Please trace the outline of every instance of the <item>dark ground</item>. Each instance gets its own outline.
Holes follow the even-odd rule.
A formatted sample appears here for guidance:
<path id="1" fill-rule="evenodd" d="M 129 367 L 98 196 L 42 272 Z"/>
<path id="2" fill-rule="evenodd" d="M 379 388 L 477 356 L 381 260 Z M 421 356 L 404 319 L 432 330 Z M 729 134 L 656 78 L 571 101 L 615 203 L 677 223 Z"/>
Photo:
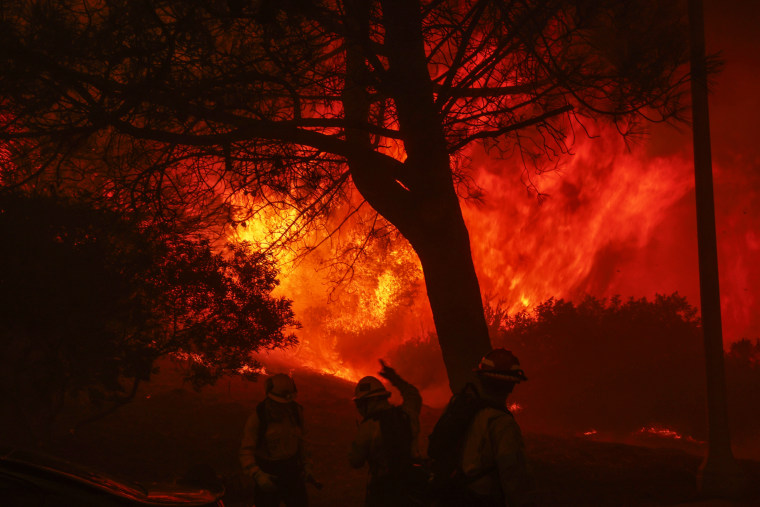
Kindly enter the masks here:
<path id="1" fill-rule="evenodd" d="M 237 451 L 245 419 L 263 396 L 262 383 L 223 381 L 214 388 L 198 393 L 180 386 L 176 377 L 164 372 L 157 380 L 145 386 L 136 400 L 116 413 L 73 432 L 61 429 L 52 441 L 38 446 L 47 452 L 97 468 L 103 472 L 144 483 L 177 481 L 188 469 L 197 465 L 211 465 L 228 486 L 226 502 L 230 506 L 247 505 L 240 501 L 246 485 L 238 470 Z M 523 428 L 527 447 L 545 505 L 612 506 L 656 506 L 690 504 L 700 500 L 696 489 L 695 474 L 702 458 L 683 449 L 657 448 L 593 441 L 583 438 L 550 436 L 531 433 L 529 428 Z M 366 470 L 353 470 L 347 464 L 347 451 L 355 431 L 357 417 L 351 400 L 353 385 L 332 377 L 295 371 L 300 401 L 304 407 L 317 479 L 325 485 L 321 491 L 310 487 L 311 506 L 362 506 Z M 742 503 L 706 502 L 700 506 L 760 505 L 760 462 L 742 460 L 741 464 L 752 484 L 752 495 Z M 428 434 L 441 410 L 424 407 L 421 420 L 423 437 Z M 4 432 L 4 441 L 11 434 Z"/>

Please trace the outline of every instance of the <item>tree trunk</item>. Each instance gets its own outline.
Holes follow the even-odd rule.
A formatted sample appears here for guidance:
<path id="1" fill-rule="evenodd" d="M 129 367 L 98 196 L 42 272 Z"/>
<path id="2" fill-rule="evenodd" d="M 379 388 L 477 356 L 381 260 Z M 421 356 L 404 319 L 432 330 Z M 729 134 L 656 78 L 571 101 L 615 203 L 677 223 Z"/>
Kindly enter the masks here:
<path id="1" fill-rule="evenodd" d="M 388 64 L 385 84 L 396 105 L 401 133 L 407 157 L 403 163 L 372 155 L 369 134 L 361 129 L 346 128 L 346 138 L 352 145 L 365 147 L 364 155 L 348 156 L 348 163 L 354 184 L 371 206 L 399 230 L 410 243 L 420 258 L 440 346 L 452 391 L 457 392 L 473 377 L 473 370 L 490 346 L 480 290 L 472 259 L 469 238 L 452 178 L 449 157 L 440 117 L 434 106 L 432 85 L 427 68 L 419 3 L 412 0 L 382 0 L 382 6 Z M 359 125 L 367 122 L 369 113 L 368 72 L 363 51 L 367 41 L 369 6 L 368 0 L 347 0 L 345 4 L 352 35 L 346 46 L 346 79 L 343 94 L 344 112 L 349 123 Z"/>
<path id="2" fill-rule="evenodd" d="M 438 337 L 452 392 L 457 392 L 474 378 L 473 371 L 482 356 L 491 349 L 479 284 L 472 260 L 469 237 L 458 202 L 455 197 L 438 208 L 442 212 L 438 221 L 440 228 L 428 229 L 428 233 L 412 239 L 412 245 L 420 259 L 424 273 L 427 292 L 433 315 Z"/>
<path id="3" fill-rule="evenodd" d="M 708 453 L 698 472 L 698 488 L 705 496 L 729 498 L 740 496 L 746 488 L 746 480 L 732 453 L 728 423 L 721 316 L 711 157 L 704 34 L 703 7 L 701 0 L 689 0 L 689 15 L 691 55 L 691 80 L 695 177 L 701 309 L 705 351 L 708 413 Z"/>

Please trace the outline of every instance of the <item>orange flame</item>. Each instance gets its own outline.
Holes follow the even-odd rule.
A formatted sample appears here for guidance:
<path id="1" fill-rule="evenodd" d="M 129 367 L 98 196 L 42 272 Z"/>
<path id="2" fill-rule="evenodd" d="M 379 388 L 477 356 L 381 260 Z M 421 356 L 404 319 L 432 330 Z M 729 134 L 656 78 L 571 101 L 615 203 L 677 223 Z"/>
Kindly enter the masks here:
<path id="1" fill-rule="evenodd" d="M 519 179 L 524 167 L 512 160 L 495 160 L 479 149 L 471 153 L 473 179 L 486 193 L 484 205 L 462 204 L 470 233 L 474 260 L 483 293 L 503 300 L 511 313 L 529 308 L 551 297 L 575 299 L 587 293 L 600 297 L 615 295 L 639 297 L 678 291 L 696 305 L 698 298 L 695 230 L 683 230 L 683 220 L 693 220 L 693 174 L 690 160 L 677 154 L 651 158 L 644 145 L 628 149 L 616 132 L 608 131 L 596 139 L 579 139 L 573 147 L 575 154 L 563 160 L 558 170 L 531 175 L 531 180 L 548 198 L 540 202 Z M 377 372 L 377 361 L 414 340 L 424 343 L 433 327 L 419 262 L 407 242 L 397 242 L 381 252 L 375 252 L 355 265 L 352 283 L 335 290 L 325 269 L 332 253 L 326 244 L 305 260 L 293 266 L 291 256 L 279 259 L 283 269 L 279 293 L 293 299 L 296 316 L 304 324 L 299 336 L 301 341 L 297 349 L 267 353 L 267 359 L 303 366 L 351 380 Z M 250 224 L 235 237 L 267 245 L 265 231 L 278 224 L 279 216 L 272 216 L 270 224 Z M 420 368 L 442 369 L 440 358 L 435 357 Z M 760 248 L 758 236 L 750 231 L 745 241 Z M 403 148 L 397 145 L 387 148 L 403 159 Z M 734 276 L 741 277 L 742 270 L 737 266 Z"/>
<path id="2" fill-rule="evenodd" d="M 541 203 L 516 179 L 520 169 L 511 164 L 500 164 L 481 153 L 475 157 L 476 180 L 481 187 L 488 190 L 485 207 L 466 206 L 465 211 L 473 240 L 473 253 L 484 291 L 506 300 L 510 313 L 523 310 L 552 297 L 570 298 L 597 289 L 591 282 L 601 256 L 614 247 L 634 251 L 645 247 L 670 207 L 690 191 L 693 185 L 688 162 L 678 159 L 645 160 L 640 154 L 626 153 L 622 140 L 610 134 L 599 139 L 581 140 L 576 143 L 574 156 L 568 158 L 559 170 L 531 176 L 533 183 L 550 196 Z M 614 273 L 604 288 L 616 285 L 625 275 Z"/>

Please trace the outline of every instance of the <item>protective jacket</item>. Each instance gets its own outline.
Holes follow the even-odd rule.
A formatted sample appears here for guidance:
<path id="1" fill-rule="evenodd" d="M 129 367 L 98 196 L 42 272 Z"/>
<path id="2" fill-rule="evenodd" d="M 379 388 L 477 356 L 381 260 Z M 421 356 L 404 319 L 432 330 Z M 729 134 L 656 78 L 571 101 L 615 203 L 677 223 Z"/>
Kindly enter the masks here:
<path id="1" fill-rule="evenodd" d="M 305 442 L 302 407 L 294 401 L 283 403 L 268 398 L 259 404 L 246 423 L 239 453 L 239 458 L 244 471 L 256 480 L 254 491 L 256 505 L 260 507 L 275 507 L 283 503 L 289 507 L 306 507 L 308 503 L 305 481 L 310 476 L 311 464 Z"/>
<path id="2" fill-rule="evenodd" d="M 379 400 L 375 407 L 359 425 L 356 437 L 352 444 L 349 454 L 349 462 L 355 468 L 359 468 L 369 462 L 370 476 L 384 473 L 388 466 L 384 455 L 379 420 L 375 417 L 379 412 L 393 408 L 387 400 Z M 419 457 L 418 439 L 420 427 L 419 419 L 422 403 L 422 398 L 417 388 L 398 377 L 391 382 L 398 389 L 401 394 L 403 401 L 400 407 L 408 416 L 411 427 L 412 439 L 411 456 Z"/>
<path id="3" fill-rule="evenodd" d="M 418 390 L 400 377 L 396 376 L 389 379 L 402 395 L 403 401 L 400 406 L 394 407 L 385 399 L 376 400 L 368 414 L 360 424 L 349 453 L 349 463 L 355 468 L 360 468 L 367 462 L 369 466 L 369 476 L 366 505 L 404 505 L 403 492 L 406 470 L 399 470 L 389 455 L 381 428 L 385 417 L 394 417 L 393 411 L 401 411 L 404 420 L 409 426 L 411 441 L 408 456 L 413 460 L 419 458 L 418 438 L 420 429 L 419 419 L 422 403 L 422 399 Z"/>
<path id="4" fill-rule="evenodd" d="M 280 461 L 293 458 L 300 459 L 302 463 L 308 463 L 309 459 L 304 439 L 305 435 L 303 420 L 302 407 L 294 402 L 288 403 L 279 403 L 266 399 L 263 403 L 264 414 L 267 419 L 265 432 L 260 436 L 260 425 L 259 410 L 254 411 L 247 420 L 244 431 L 239 454 L 240 460 L 243 470 L 252 475 L 260 460 L 271 461 Z"/>
<path id="5" fill-rule="evenodd" d="M 461 468 L 465 476 L 465 483 L 473 495 L 481 500 L 480 505 L 520 506 L 535 505 L 535 488 L 527 465 L 523 440 L 520 428 L 510 413 L 496 408 L 487 407 L 478 412 L 467 430 L 462 451 Z"/>

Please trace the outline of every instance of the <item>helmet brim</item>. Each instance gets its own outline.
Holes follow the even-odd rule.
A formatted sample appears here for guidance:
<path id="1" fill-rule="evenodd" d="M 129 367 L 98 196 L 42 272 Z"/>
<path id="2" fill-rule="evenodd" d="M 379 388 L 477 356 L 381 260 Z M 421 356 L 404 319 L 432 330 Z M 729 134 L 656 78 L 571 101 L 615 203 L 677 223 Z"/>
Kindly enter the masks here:
<path id="1" fill-rule="evenodd" d="M 489 378 L 506 382 L 510 382 L 517 383 L 528 380 L 527 378 L 522 370 L 515 370 L 508 372 L 492 372 L 480 370 L 474 370 L 479 375 Z"/>
<path id="2" fill-rule="evenodd" d="M 267 393 L 267 397 L 277 402 L 282 403 L 288 403 L 292 401 L 296 398 L 297 392 L 283 396 L 272 392 Z"/>
<path id="3" fill-rule="evenodd" d="M 389 398 L 392 393 L 386 390 L 382 391 L 378 391 L 353 397 L 352 400 L 355 401 L 374 398 Z"/>

